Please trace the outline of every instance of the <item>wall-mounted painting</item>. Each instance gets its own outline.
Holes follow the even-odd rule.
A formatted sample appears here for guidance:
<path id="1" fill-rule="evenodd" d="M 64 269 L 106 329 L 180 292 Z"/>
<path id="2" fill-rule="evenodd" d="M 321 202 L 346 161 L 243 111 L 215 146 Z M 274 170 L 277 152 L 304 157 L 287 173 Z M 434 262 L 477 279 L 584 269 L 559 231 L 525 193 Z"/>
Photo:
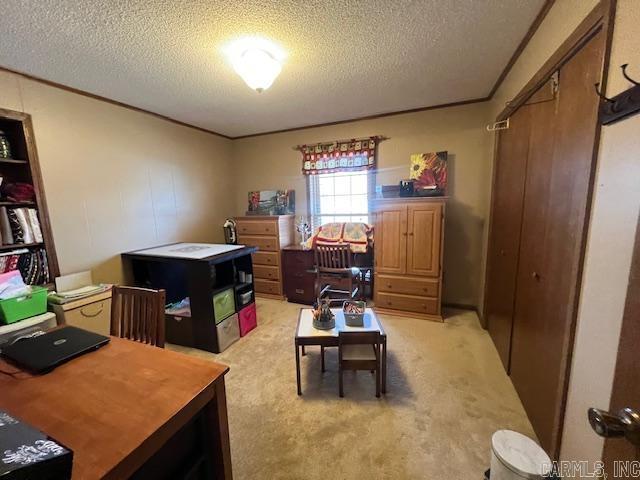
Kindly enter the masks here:
<path id="1" fill-rule="evenodd" d="M 250 191 L 248 194 L 248 208 L 247 215 L 286 215 L 295 213 L 295 190 L 268 190 L 264 191 Z"/>
<path id="2" fill-rule="evenodd" d="M 446 151 L 417 154 L 411 154 L 410 178 L 414 183 L 414 191 L 418 194 L 423 191 L 437 191 L 439 195 L 445 195 L 447 184 L 447 164 L 448 152 Z"/>

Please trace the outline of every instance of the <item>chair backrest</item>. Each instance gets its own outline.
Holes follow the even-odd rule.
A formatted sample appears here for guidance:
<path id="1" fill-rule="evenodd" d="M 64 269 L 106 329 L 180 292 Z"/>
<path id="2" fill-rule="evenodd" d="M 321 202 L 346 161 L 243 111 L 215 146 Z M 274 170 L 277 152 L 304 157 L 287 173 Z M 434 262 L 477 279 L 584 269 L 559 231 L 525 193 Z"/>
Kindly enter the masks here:
<path id="1" fill-rule="evenodd" d="M 352 258 L 349 244 L 338 244 L 334 245 L 315 245 L 315 260 L 316 266 L 319 272 L 339 272 L 347 270 L 352 267 Z"/>
<path id="2" fill-rule="evenodd" d="M 343 331 L 340 331 L 338 337 L 339 335 L 339 345 L 353 344 L 372 345 L 380 345 L 380 331 L 364 331 L 360 332 L 352 331 L 347 332 Z"/>
<path id="3" fill-rule="evenodd" d="M 165 320 L 164 315 L 166 294 L 164 290 L 156 290 L 134 287 L 114 286 L 112 294 L 111 325 L 111 335 L 117 336 L 164 348 L 165 338 Z"/>

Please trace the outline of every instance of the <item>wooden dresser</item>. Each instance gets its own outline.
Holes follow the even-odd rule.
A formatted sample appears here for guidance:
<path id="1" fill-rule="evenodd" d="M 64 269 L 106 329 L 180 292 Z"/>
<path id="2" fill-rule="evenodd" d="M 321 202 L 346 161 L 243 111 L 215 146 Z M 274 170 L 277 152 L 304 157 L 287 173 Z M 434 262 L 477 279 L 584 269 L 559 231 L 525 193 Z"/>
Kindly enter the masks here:
<path id="1" fill-rule="evenodd" d="M 238 239 L 238 244 L 258 247 L 259 251 L 252 255 L 253 262 L 254 284 L 256 295 L 265 297 L 283 299 L 283 282 L 281 249 L 293 242 L 293 229 L 294 215 L 283 215 L 281 216 L 248 216 L 236 218 Z"/>
<path id="2" fill-rule="evenodd" d="M 374 203 L 375 227 L 375 267 L 374 300 L 376 310 L 387 313 L 442 321 L 441 310 L 442 282 L 442 266 L 445 198 L 411 198 L 376 199 Z"/>

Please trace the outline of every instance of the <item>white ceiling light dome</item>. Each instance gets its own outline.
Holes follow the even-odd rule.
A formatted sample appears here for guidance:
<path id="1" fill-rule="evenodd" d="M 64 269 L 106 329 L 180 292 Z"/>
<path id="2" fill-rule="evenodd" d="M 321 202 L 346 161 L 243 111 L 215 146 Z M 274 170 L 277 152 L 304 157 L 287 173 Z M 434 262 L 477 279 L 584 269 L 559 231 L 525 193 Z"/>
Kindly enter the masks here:
<path id="1" fill-rule="evenodd" d="M 282 63 L 285 56 L 283 51 L 272 42 L 265 39 L 252 37 L 254 38 L 246 38 L 236 41 L 227 48 L 227 52 L 234 70 L 239 74 L 249 87 L 259 92 L 261 92 L 269 88 L 280 73 L 282 69 Z"/>

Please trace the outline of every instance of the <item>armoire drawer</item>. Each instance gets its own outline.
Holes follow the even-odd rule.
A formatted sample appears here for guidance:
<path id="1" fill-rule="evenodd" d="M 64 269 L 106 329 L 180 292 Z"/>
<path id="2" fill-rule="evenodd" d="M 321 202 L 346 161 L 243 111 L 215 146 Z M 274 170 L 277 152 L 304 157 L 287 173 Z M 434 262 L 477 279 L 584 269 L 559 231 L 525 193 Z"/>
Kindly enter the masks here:
<path id="1" fill-rule="evenodd" d="M 379 291 L 383 292 L 432 297 L 438 297 L 439 291 L 439 280 L 427 278 L 413 278 L 384 275 L 376 275 L 376 285 Z"/>
<path id="2" fill-rule="evenodd" d="M 254 288 L 257 293 L 262 293 L 276 295 L 282 295 L 281 283 L 277 281 L 267 280 L 255 278 L 254 281 Z"/>
<path id="3" fill-rule="evenodd" d="M 280 266 L 280 254 L 276 252 L 267 252 L 259 251 L 251 255 L 254 266 L 255 265 Z"/>
<path id="4" fill-rule="evenodd" d="M 254 265 L 253 268 L 254 277 L 258 279 L 276 280 L 280 280 L 280 268 L 278 267 L 259 265 Z"/>
<path id="5" fill-rule="evenodd" d="M 376 303 L 376 307 L 405 311 L 427 314 L 437 315 L 439 313 L 438 304 L 438 299 L 430 297 L 420 297 L 400 294 L 386 293 L 378 293 Z"/>
<path id="6" fill-rule="evenodd" d="M 263 251 L 272 251 L 276 252 L 279 249 L 277 237 L 263 236 L 258 236 L 238 235 L 238 244 L 257 247 Z"/>
<path id="7" fill-rule="evenodd" d="M 246 220 L 237 220 L 237 232 L 241 235 L 263 235 L 276 236 L 278 232 L 278 226 L 275 221 L 255 220 L 257 221 Z"/>

